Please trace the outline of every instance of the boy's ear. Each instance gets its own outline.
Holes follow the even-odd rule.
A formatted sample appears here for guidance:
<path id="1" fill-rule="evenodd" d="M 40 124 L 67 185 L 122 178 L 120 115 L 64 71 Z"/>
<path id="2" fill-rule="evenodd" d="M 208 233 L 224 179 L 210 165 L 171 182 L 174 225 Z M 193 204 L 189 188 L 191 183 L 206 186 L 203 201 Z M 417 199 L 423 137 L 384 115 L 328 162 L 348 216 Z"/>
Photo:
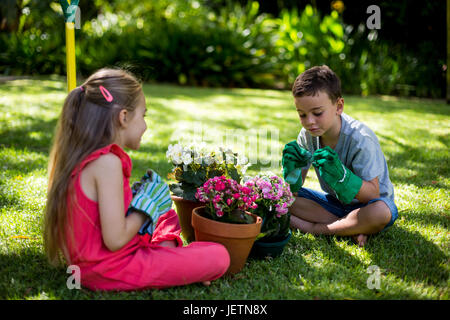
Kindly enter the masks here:
<path id="1" fill-rule="evenodd" d="M 128 124 L 127 120 L 129 117 L 128 111 L 126 109 L 122 109 L 119 113 L 119 123 L 121 127 L 125 127 L 126 128 Z"/>
<path id="2" fill-rule="evenodd" d="M 343 113 L 344 103 L 344 98 L 340 97 L 342 98 L 338 98 L 336 103 L 337 107 L 337 115 L 341 115 L 342 111 Z"/>

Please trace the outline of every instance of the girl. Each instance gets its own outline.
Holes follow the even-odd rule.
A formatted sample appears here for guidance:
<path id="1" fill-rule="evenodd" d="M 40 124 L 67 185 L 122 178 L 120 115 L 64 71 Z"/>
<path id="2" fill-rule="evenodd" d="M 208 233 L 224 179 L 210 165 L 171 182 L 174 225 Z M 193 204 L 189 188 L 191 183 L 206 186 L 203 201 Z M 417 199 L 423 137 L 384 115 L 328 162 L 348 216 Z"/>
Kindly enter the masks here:
<path id="1" fill-rule="evenodd" d="M 140 83 L 130 74 L 122 70 L 102 69 L 93 74 L 79 87 L 71 91 L 66 98 L 58 124 L 49 162 L 49 181 L 44 230 L 44 244 L 50 263 L 56 266 L 61 260 L 61 252 L 68 264 L 79 266 L 81 273 L 81 284 L 93 290 L 136 290 L 152 288 L 161 288 L 200 282 L 206 284 L 222 276 L 229 267 L 229 256 L 226 248 L 217 243 L 195 242 L 183 248 L 177 214 L 169 207 L 166 212 L 161 212 L 152 230 L 152 236 L 137 233 L 149 221 L 144 210 L 134 210 L 130 207 L 131 213 L 127 212 L 133 197 L 129 182 L 132 166 L 131 160 L 123 149 L 128 148 L 135 150 L 139 148 L 141 138 L 147 127 L 144 118 L 146 110 L 145 98 Z"/>

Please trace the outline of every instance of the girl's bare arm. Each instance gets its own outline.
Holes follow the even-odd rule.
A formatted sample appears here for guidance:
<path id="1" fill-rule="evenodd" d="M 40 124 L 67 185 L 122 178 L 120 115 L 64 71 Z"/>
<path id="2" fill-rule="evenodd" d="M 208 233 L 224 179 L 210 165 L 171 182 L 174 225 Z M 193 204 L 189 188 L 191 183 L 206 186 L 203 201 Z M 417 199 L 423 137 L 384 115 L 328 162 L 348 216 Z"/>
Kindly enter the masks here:
<path id="1" fill-rule="evenodd" d="M 94 179 L 96 186 L 100 216 L 101 228 L 103 240 L 107 248 L 112 251 L 118 250 L 130 241 L 136 234 L 146 219 L 145 215 L 136 212 L 125 217 L 123 186 L 123 180 L 122 165 L 120 159 L 116 156 L 112 154 L 105 154 L 95 161 Z"/>

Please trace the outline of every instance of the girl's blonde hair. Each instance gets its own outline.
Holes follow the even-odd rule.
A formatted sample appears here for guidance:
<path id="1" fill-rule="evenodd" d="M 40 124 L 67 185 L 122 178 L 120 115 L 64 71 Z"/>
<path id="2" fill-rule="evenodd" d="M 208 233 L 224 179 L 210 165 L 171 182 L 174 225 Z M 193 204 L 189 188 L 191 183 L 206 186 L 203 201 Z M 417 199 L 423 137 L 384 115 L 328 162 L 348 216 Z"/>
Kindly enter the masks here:
<path id="1" fill-rule="evenodd" d="M 71 173 L 82 160 L 94 151 L 112 143 L 115 138 L 116 129 L 119 125 L 119 112 L 124 108 L 132 114 L 143 95 L 141 84 L 133 75 L 123 70 L 105 68 L 94 73 L 79 87 L 71 91 L 66 98 L 58 122 L 50 155 L 48 170 L 49 179 L 44 221 L 44 245 L 49 262 L 53 265 L 58 265 L 61 261 L 61 252 L 67 257 L 66 234 L 66 224 L 69 207 L 67 201 L 69 196 L 73 201 L 75 195 L 73 182 L 71 182 Z M 100 85 L 106 88 L 114 99 L 108 102 L 100 89 Z M 71 230 L 70 226 L 67 230 Z"/>

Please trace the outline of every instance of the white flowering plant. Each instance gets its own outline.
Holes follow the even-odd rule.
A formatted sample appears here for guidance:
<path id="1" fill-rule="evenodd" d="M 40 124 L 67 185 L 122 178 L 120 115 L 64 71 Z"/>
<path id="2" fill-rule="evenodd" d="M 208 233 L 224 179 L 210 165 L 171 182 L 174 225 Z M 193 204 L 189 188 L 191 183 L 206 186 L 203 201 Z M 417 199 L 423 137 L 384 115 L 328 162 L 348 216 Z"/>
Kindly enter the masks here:
<path id="1" fill-rule="evenodd" d="M 213 148 L 209 147 L 203 142 L 199 143 L 193 143 L 186 145 L 178 143 L 169 145 L 166 155 L 168 161 L 172 163 L 174 167 L 172 171 L 168 174 L 168 178 L 177 182 L 168 185 L 171 191 L 174 195 L 187 200 L 198 201 L 195 197 L 197 189 L 203 185 L 208 179 L 219 176 L 224 176 L 232 179 L 239 183 L 250 164 L 245 156 L 241 156 L 229 148 L 223 147 L 217 147 Z"/>

